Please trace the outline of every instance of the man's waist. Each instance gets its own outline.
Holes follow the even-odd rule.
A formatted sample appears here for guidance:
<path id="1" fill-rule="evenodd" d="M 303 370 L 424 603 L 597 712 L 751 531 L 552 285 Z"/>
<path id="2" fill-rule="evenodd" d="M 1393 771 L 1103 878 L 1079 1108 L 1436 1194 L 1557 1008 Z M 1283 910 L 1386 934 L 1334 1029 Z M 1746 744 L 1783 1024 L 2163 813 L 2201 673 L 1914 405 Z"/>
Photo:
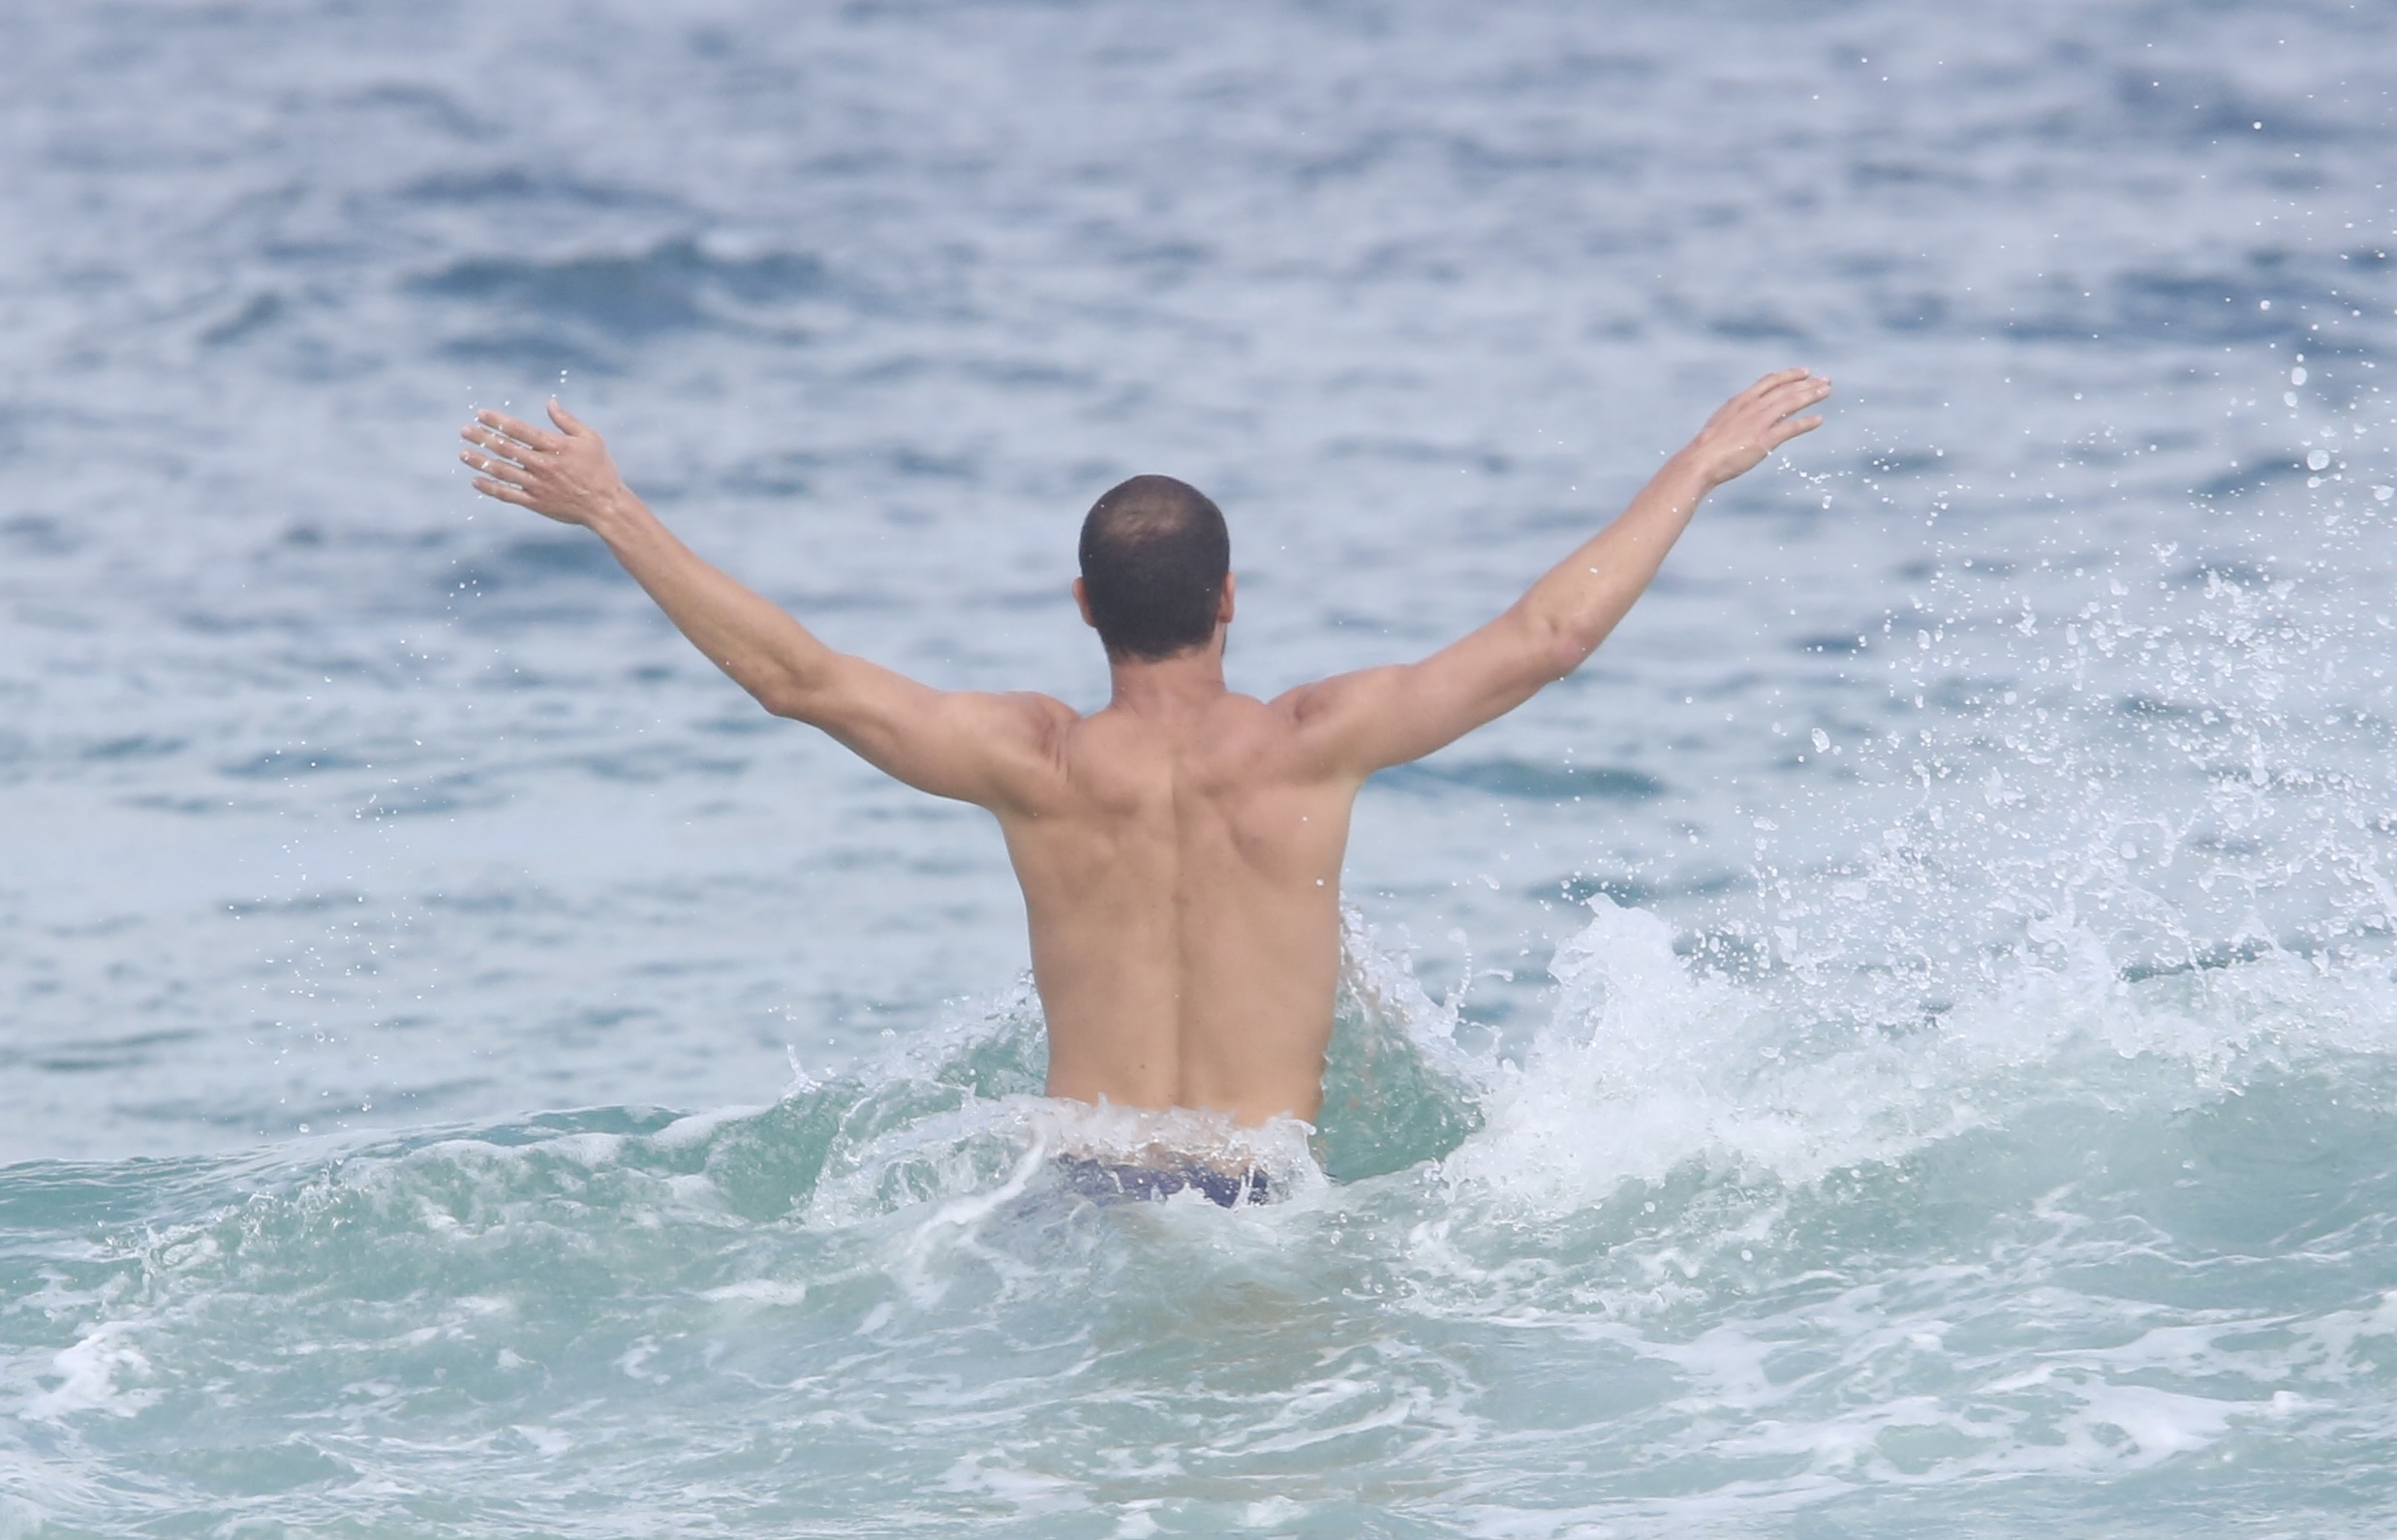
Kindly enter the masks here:
<path id="1" fill-rule="evenodd" d="M 1054 1162 L 1069 1190 L 1100 1202 L 1119 1200 L 1154 1201 L 1191 1190 L 1223 1208 L 1273 1201 L 1283 1195 L 1288 1183 L 1277 1184 L 1263 1164 L 1228 1169 L 1215 1164 L 1195 1162 L 1133 1163 L 1060 1154 Z"/>
<path id="2" fill-rule="evenodd" d="M 1047 1132 L 1056 1164 L 1074 1189 L 1095 1196 L 1162 1197 L 1192 1188 L 1225 1206 L 1285 1195 L 1314 1164 L 1309 1148 L 1310 1125 L 1287 1116 L 1256 1124 L 1242 1124 L 1223 1113 L 1188 1108 L 1150 1109 L 1051 1097 L 1053 1124 Z"/>

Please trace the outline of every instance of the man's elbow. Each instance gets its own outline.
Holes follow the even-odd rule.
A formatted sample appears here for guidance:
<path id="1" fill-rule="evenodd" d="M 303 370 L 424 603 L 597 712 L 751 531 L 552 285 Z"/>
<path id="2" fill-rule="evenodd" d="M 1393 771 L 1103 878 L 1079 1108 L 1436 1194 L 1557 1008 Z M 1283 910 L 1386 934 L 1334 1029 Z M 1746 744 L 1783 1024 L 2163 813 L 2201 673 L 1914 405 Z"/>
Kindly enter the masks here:
<path id="1" fill-rule="evenodd" d="M 796 679 L 780 671 L 765 678 L 740 681 L 761 707 L 773 716 L 814 724 L 821 715 L 823 703 L 820 691 L 812 690 Z"/>
<path id="2" fill-rule="evenodd" d="M 1586 661 L 1603 639 L 1605 631 L 1572 619 L 1552 618 L 1534 622 L 1528 650 L 1530 667 L 1541 686 L 1572 674 Z"/>

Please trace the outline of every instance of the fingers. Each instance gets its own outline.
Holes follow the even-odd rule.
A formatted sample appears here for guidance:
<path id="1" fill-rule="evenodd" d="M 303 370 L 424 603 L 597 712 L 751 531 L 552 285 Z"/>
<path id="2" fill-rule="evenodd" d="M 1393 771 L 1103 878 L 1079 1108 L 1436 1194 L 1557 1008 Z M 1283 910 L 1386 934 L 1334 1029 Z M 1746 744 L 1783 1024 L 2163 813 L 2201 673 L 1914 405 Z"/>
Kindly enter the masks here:
<path id="1" fill-rule="evenodd" d="M 1778 417 L 1801 410 L 1827 398 L 1832 392 L 1828 380 L 1815 378 L 1803 371 L 1796 371 L 1794 377 L 1787 378 L 1759 397 L 1759 403 Z"/>
<path id="2" fill-rule="evenodd" d="M 1740 394 L 1745 397 L 1754 398 L 1761 397 L 1777 387 L 1809 378 L 1809 371 L 1802 366 L 1767 373 Z"/>
<path id="3" fill-rule="evenodd" d="M 1767 436 L 1767 450 L 1774 448 L 1796 437 L 1814 430 L 1822 425 L 1825 419 L 1820 414 L 1802 417 L 1790 417 L 1776 423 Z"/>
<path id="4" fill-rule="evenodd" d="M 460 460 L 488 478 L 514 484 L 520 483 L 527 475 L 525 468 L 513 462 L 469 448 L 460 452 Z"/>
<path id="5" fill-rule="evenodd" d="M 521 488 L 479 476 L 473 483 L 476 490 L 496 500 L 531 508 L 530 499 Z"/>
<path id="6" fill-rule="evenodd" d="M 487 427 L 496 429 L 512 439 L 538 448 L 553 450 L 558 447 L 556 436 L 545 430 L 505 414 L 486 410 L 476 413 L 476 420 Z"/>
<path id="7" fill-rule="evenodd" d="M 472 424 L 460 429 L 460 436 L 478 449 L 497 458 L 524 465 L 530 465 L 541 452 L 532 447 L 509 439 L 492 430 Z"/>
<path id="8" fill-rule="evenodd" d="M 501 413 L 482 411 L 476 414 L 476 421 L 480 427 L 536 451 L 555 453 L 563 447 L 559 436 Z M 474 436 L 471 431 L 461 430 L 470 439 Z"/>
<path id="9" fill-rule="evenodd" d="M 562 404 L 553 397 L 547 404 L 547 411 L 553 422 L 566 434 L 570 437 L 582 436 L 590 431 L 583 423 L 565 409 Z"/>
<path id="10" fill-rule="evenodd" d="M 525 475 L 524 465 L 511 465 L 507 461 L 496 461 L 485 453 L 475 453 L 472 448 L 460 448 L 458 456 L 468 470 L 479 470 L 486 479 L 497 479 L 513 475 Z"/>

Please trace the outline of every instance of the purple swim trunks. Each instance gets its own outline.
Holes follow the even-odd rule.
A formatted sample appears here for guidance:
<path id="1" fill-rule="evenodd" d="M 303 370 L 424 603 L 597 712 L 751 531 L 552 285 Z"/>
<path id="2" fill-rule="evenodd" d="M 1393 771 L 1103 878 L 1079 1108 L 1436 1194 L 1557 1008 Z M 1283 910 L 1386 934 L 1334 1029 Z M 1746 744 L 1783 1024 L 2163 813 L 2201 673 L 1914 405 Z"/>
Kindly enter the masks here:
<path id="1" fill-rule="evenodd" d="M 1195 1162 L 1163 1166 L 1127 1163 L 1062 1155 L 1055 1162 L 1070 1191 L 1096 1201 L 1156 1201 L 1186 1189 L 1195 1189 L 1216 1205 L 1229 1209 L 1244 1203 L 1273 1202 L 1274 1192 L 1266 1172 L 1257 1166 L 1230 1172 Z"/>

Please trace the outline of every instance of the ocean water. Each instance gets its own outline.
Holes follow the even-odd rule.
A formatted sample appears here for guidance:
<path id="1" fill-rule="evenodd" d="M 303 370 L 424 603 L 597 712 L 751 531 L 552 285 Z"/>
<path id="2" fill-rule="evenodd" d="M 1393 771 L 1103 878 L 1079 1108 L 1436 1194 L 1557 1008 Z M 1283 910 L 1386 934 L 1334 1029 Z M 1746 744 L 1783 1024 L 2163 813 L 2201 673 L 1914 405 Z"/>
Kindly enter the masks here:
<path id="1" fill-rule="evenodd" d="M 575 7 L 132 3 L 11 9 L 0 68 L 0 1535 L 2382 1535 L 2397 1527 L 2397 421 L 2390 144 L 2397 13 L 2368 4 L 1629 6 L 1419 3 L 723 4 Z M 1366 788 L 1347 867 L 1348 978 L 1321 1127 L 1269 1131 L 1287 1202 L 1089 1206 L 1044 1159 L 1087 1125 L 1046 1101 L 1019 904 L 987 818 L 895 787 L 717 678 L 587 539 L 473 497 L 451 455 L 466 411 L 565 395 L 685 537 L 832 638 L 939 684 L 1104 699 L 1104 668 L 1064 596 L 1081 509 L 1124 474 L 1183 475 L 1227 508 L 1243 587 L 1231 672 L 1253 692 L 1428 650 L 1490 615 L 1618 506 L 1725 393 L 1793 361 L 1839 382 L 1830 424 L 1709 504 L 1647 599 L 1589 666 L 1497 725 Z"/>

